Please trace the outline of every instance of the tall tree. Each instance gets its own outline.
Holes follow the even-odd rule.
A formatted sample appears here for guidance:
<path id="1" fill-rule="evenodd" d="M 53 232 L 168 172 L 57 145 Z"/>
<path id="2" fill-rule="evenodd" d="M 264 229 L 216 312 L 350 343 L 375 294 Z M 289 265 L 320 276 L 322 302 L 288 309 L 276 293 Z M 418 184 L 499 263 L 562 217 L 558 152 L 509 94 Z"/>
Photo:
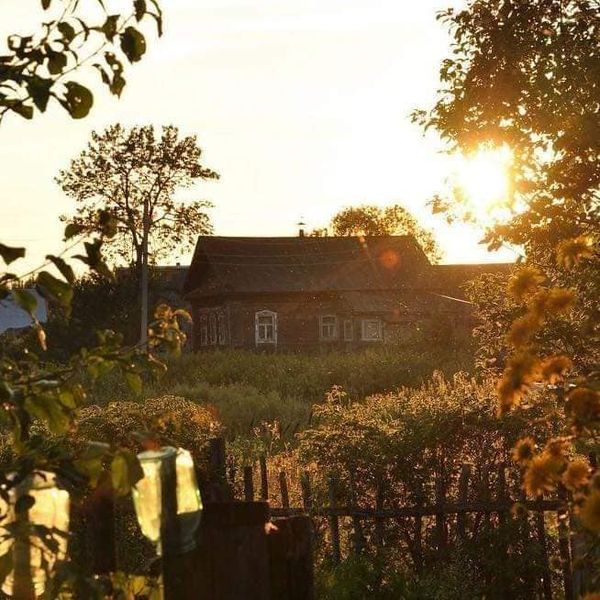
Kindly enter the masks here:
<path id="1" fill-rule="evenodd" d="M 331 223 L 331 229 L 334 236 L 355 236 L 360 235 L 371 236 L 394 235 L 413 235 L 428 257 L 433 262 L 438 262 L 440 258 L 440 252 L 432 233 L 420 225 L 414 216 L 409 213 L 405 208 L 399 205 L 395 205 L 382 208 L 372 205 L 364 205 L 360 206 L 344 208 L 333 217 Z"/>
<path id="2" fill-rule="evenodd" d="M 210 233 L 212 229 L 206 210 L 211 205 L 206 201 L 178 202 L 173 198 L 177 189 L 188 188 L 199 180 L 219 178 L 217 174 L 200 163 L 201 151 L 195 136 L 180 137 L 177 127 L 166 125 L 158 135 L 152 126 L 126 128 L 116 123 L 100 133 L 94 132 L 87 148 L 71 164 L 69 169 L 60 172 L 56 180 L 67 195 L 77 202 L 77 210 L 74 216 L 62 218 L 83 232 L 95 232 L 98 228 L 98 205 L 103 206 L 110 214 L 116 233 L 105 247 L 106 255 L 114 261 L 129 263 L 132 253 L 136 267 L 141 269 L 144 253 L 144 230 L 148 235 L 149 251 L 155 261 L 176 250 L 182 250 L 190 246 L 199 234 Z"/>
<path id="3" fill-rule="evenodd" d="M 462 11 L 446 10 L 439 16 L 449 27 L 453 38 L 452 55 L 441 64 L 442 87 L 433 110 L 416 112 L 416 120 L 437 130 L 448 143 L 451 151 L 471 152 L 484 145 L 509 144 L 514 154 L 513 176 L 514 202 L 521 207 L 512 219 L 489 230 L 486 241 L 494 248 L 505 241 L 523 246 L 526 253 L 525 265 L 510 279 L 507 291 L 516 302 L 517 315 L 505 337 L 510 351 L 498 389 L 500 414 L 517 408 L 534 384 L 554 384 L 568 426 L 563 437 L 536 444 L 536 440 L 524 439 L 514 448 L 514 456 L 524 469 L 524 486 L 530 494 L 542 495 L 562 484 L 575 494 L 575 507 L 584 526 L 600 535 L 600 490 L 592 481 L 589 461 L 572 457 L 575 450 L 599 457 L 600 383 L 598 364 L 600 261 L 597 246 L 600 228 L 600 4 L 594 0 L 471 0 Z M 580 320 L 586 325 L 580 334 L 590 337 L 589 352 L 594 353 L 581 362 L 564 344 L 558 351 L 542 339 L 555 318 L 572 313 L 574 306 L 588 308 Z M 572 369 L 576 375 L 569 382 L 558 385 Z M 548 399 L 549 419 L 557 407 Z"/>

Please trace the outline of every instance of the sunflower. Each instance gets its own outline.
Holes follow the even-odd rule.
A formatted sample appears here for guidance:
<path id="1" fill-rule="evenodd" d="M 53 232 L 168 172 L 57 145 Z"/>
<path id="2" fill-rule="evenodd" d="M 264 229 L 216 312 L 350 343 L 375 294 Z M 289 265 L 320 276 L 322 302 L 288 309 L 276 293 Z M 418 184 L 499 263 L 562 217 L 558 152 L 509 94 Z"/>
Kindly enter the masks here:
<path id="1" fill-rule="evenodd" d="M 562 481 L 566 488 L 572 491 L 575 491 L 588 483 L 590 476 L 590 468 L 588 462 L 584 459 L 578 458 L 569 463 L 562 477 Z"/>
<path id="2" fill-rule="evenodd" d="M 596 534 L 600 533 L 600 492 L 594 491 L 588 495 L 580 509 L 579 514 L 581 522 L 585 528 Z"/>

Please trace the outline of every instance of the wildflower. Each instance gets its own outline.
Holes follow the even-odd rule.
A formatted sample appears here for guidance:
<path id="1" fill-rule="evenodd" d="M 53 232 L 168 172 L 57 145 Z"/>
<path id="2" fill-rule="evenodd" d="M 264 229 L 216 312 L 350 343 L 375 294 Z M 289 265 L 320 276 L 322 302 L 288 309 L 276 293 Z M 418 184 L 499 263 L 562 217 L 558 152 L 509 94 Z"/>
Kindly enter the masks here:
<path id="1" fill-rule="evenodd" d="M 593 241 L 591 237 L 587 236 L 580 236 L 578 237 L 562 241 L 557 247 L 556 256 L 558 264 L 566 268 L 571 268 L 582 260 L 593 257 Z"/>
<path id="2" fill-rule="evenodd" d="M 541 364 L 541 376 L 544 381 L 553 384 L 563 378 L 567 371 L 569 371 L 572 367 L 572 361 L 567 356 L 561 355 L 556 356 L 545 359 Z"/>
<path id="3" fill-rule="evenodd" d="M 515 462 L 522 465 L 529 463 L 534 456 L 535 452 L 535 442 L 530 436 L 517 441 L 511 452 L 512 457 Z"/>
<path id="4" fill-rule="evenodd" d="M 515 300 L 520 301 L 533 294 L 538 289 L 540 284 L 544 281 L 545 277 L 537 268 L 531 267 L 524 267 L 511 277 L 508 286 L 508 292 Z"/>
<path id="5" fill-rule="evenodd" d="M 523 486 L 527 494 L 539 496 L 546 492 L 553 490 L 559 477 L 560 463 L 557 459 L 546 453 L 542 453 L 534 457 L 528 464 L 523 480 Z"/>
<path id="6" fill-rule="evenodd" d="M 521 353 L 510 358 L 502 377 L 498 384 L 497 389 L 499 400 L 498 412 L 500 416 L 504 414 L 512 408 L 519 404 L 529 389 L 530 385 L 539 379 L 540 370 L 540 364 L 538 359 L 533 354 L 527 353 Z"/>
<path id="7" fill-rule="evenodd" d="M 567 413 L 573 416 L 576 425 L 581 425 L 594 420 L 600 419 L 600 393 L 588 388 L 579 387 L 568 394 L 566 407 Z"/>
<path id="8" fill-rule="evenodd" d="M 534 315 L 539 319 L 543 319 L 549 316 L 555 316 L 567 314 L 573 308 L 576 298 L 576 294 L 574 290 L 565 288 L 554 287 L 547 290 L 543 290 L 537 293 L 533 298 L 529 306 L 530 313 Z"/>
<path id="9" fill-rule="evenodd" d="M 572 491 L 575 491 L 588 483 L 590 474 L 590 468 L 588 462 L 583 459 L 576 459 L 569 463 L 562 477 L 562 481 L 566 488 Z"/>
<path id="10" fill-rule="evenodd" d="M 563 459 L 569 450 L 571 446 L 569 439 L 564 437 L 559 438 L 551 438 L 546 444 L 544 450 L 549 455 L 557 459 Z"/>
<path id="11" fill-rule="evenodd" d="M 600 533 L 600 492 L 594 491 L 588 495 L 585 500 L 579 511 L 579 515 L 581 522 L 585 528 L 597 534 Z"/>
<path id="12" fill-rule="evenodd" d="M 507 338 L 508 343 L 517 348 L 526 345 L 539 328 L 540 328 L 541 324 L 540 320 L 533 315 L 527 313 L 526 315 L 515 320 L 512 324 L 509 332 Z"/>

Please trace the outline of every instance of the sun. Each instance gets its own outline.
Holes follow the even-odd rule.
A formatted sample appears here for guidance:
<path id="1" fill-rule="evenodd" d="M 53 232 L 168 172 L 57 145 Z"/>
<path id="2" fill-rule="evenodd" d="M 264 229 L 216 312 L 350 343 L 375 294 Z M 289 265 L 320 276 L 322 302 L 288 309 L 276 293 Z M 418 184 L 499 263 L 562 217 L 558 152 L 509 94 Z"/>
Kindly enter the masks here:
<path id="1" fill-rule="evenodd" d="M 510 169 L 513 158 L 511 150 L 508 146 L 504 145 L 499 147 L 482 147 L 471 154 L 457 157 L 454 176 L 456 193 L 465 204 L 465 208 L 475 220 L 484 223 L 501 221 L 509 217 L 512 211 L 512 205 L 510 177 Z"/>

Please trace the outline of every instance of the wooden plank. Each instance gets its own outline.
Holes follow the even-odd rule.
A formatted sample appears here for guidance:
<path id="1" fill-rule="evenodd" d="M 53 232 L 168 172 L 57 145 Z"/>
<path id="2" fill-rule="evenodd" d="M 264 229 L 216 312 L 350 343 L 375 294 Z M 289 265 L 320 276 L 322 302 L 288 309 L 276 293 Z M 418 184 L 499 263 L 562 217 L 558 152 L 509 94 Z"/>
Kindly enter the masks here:
<path id="1" fill-rule="evenodd" d="M 547 539 L 545 527 L 544 513 L 536 513 L 535 518 L 535 524 L 538 541 L 541 550 L 543 570 L 542 575 L 542 592 L 544 600 L 552 600 L 552 590 L 551 573 L 548 560 Z"/>
<path id="2" fill-rule="evenodd" d="M 471 473 L 471 465 L 463 463 L 459 477 L 458 492 L 458 499 L 460 503 L 466 504 L 468 500 L 469 481 Z M 460 541 L 464 542 L 467 538 L 467 513 L 457 513 L 457 535 Z"/>
<path id="3" fill-rule="evenodd" d="M 260 470 L 261 486 L 261 498 L 264 502 L 269 500 L 269 488 L 267 467 L 266 458 L 264 455 L 261 455 L 259 459 Z"/>
<path id="4" fill-rule="evenodd" d="M 377 485 L 375 502 L 376 500 L 375 517 L 375 541 L 378 548 L 382 548 L 385 544 L 385 519 L 378 515 L 384 510 L 384 503 L 385 487 L 384 482 L 380 480 Z"/>
<path id="5" fill-rule="evenodd" d="M 341 561 L 341 551 L 339 527 L 339 517 L 333 512 L 337 508 L 336 503 L 336 483 L 334 478 L 331 475 L 328 479 L 328 493 L 330 508 L 332 511 L 328 518 L 332 548 L 332 559 L 335 565 Z"/>
<path id="6" fill-rule="evenodd" d="M 301 476 L 301 480 L 300 480 L 302 492 L 303 507 L 305 511 L 310 513 L 312 510 L 312 495 L 310 474 L 306 471 L 304 471 Z"/>
<path id="7" fill-rule="evenodd" d="M 434 516 L 441 511 L 445 514 L 478 513 L 486 513 L 498 512 L 512 509 L 513 501 L 507 501 L 502 503 L 495 501 L 484 502 L 480 501 L 471 501 L 465 504 L 459 503 L 446 503 L 441 506 L 435 505 L 426 505 L 376 510 L 378 509 L 351 506 L 319 507 L 314 507 L 311 513 L 317 516 L 328 516 L 349 517 L 358 516 L 364 519 L 395 519 L 405 517 Z M 528 510 L 535 512 L 553 512 L 565 507 L 562 500 L 528 500 L 524 503 Z M 289 514 L 303 514 L 305 509 L 292 507 L 288 510 Z M 276 508 L 271 508 L 273 514 L 284 514 Z"/>
<path id="8" fill-rule="evenodd" d="M 436 507 L 435 518 L 435 534 L 437 550 L 440 551 L 444 551 L 447 545 L 447 538 L 446 513 L 444 510 L 446 487 L 443 478 L 440 473 L 436 473 L 435 478 L 435 503 Z"/>
<path id="9" fill-rule="evenodd" d="M 352 517 L 354 546 L 354 552 L 358 555 L 362 554 L 364 548 L 365 542 L 361 518 L 357 516 Z M 349 475 L 350 489 L 350 500 L 353 506 L 358 506 L 356 491 L 356 485 L 354 472 L 350 471 Z"/>
<path id="10" fill-rule="evenodd" d="M 253 470 L 253 466 L 245 466 L 244 469 L 244 498 L 246 502 L 250 502 L 254 501 L 254 491 Z"/>
<path id="11" fill-rule="evenodd" d="M 281 498 L 282 508 L 286 509 L 290 508 L 289 496 L 287 480 L 286 474 L 283 470 L 279 474 L 279 482 Z"/>
<path id="12" fill-rule="evenodd" d="M 559 551 L 561 561 L 561 565 L 564 593 L 564 600 L 574 600 L 575 596 L 573 587 L 572 566 L 570 542 L 569 537 L 570 531 L 568 511 L 566 508 L 557 511 Z M 566 504 L 568 500 L 568 495 L 565 487 L 559 486 L 559 496 L 564 499 Z"/>

